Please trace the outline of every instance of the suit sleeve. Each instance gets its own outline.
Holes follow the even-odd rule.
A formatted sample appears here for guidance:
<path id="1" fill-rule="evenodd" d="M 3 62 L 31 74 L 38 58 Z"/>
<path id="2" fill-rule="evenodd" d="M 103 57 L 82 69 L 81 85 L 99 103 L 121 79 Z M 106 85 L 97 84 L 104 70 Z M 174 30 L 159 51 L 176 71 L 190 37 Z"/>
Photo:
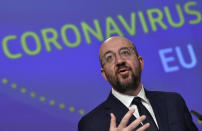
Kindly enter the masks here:
<path id="1" fill-rule="evenodd" d="M 179 100 L 183 107 L 184 113 L 184 117 L 186 125 L 187 125 L 188 131 L 198 131 L 197 127 L 196 126 L 193 122 L 192 117 L 189 110 L 188 109 L 188 108 L 183 98 L 179 95 Z"/>

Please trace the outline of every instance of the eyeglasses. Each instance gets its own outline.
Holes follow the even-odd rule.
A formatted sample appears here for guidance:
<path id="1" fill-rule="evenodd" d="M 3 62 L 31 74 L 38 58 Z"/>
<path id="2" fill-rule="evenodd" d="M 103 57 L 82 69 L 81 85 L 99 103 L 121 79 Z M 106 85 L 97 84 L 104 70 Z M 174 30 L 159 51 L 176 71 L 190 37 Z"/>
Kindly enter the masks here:
<path id="1" fill-rule="evenodd" d="M 105 64 L 113 64 L 114 63 L 116 58 L 116 54 L 114 52 L 110 51 L 107 52 L 102 56 L 101 61 L 103 67 Z M 131 57 L 132 54 L 135 53 L 135 48 L 133 47 L 124 47 L 120 49 L 119 50 L 119 54 L 121 57 L 122 58 L 126 59 L 130 57 Z"/>

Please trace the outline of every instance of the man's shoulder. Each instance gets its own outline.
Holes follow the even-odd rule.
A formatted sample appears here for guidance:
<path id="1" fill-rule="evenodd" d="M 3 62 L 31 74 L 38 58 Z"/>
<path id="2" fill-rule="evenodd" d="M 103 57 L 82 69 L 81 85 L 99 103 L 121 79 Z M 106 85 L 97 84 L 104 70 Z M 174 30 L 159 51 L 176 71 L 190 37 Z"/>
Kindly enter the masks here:
<path id="1" fill-rule="evenodd" d="M 176 92 L 172 92 L 158 91 L 147 91 L 147 94 L 154 96 L 165 97 L 165 98 L 167 97 L 171 97 L 178 98 L 182 96 L 178 93 Z"/>
<path id="2" fill-rule="evenodd" d="M 96 118 L 100 116 L 101 114 L 101 117 L 104 113 L 105 115 L 105 103 L 107 102 L 104 102 L 100 104 L 91 111 L 81 118 L 84 119 L 93 119 L 96 115 Z"/>
<path id="3" fill-rule="evenodd" d="M 156 101 L 159 101 L 164 103 L 168 105 L 175 105 L 173 104 L 178 105 L 176 104 L 184 105 L 185 103 L 184 99 L 179 93 L 173 92 L 156 91 L 147 91 L 147 95 L 151 96 L 149 97 L 151 98 L 155 98 Z"/>

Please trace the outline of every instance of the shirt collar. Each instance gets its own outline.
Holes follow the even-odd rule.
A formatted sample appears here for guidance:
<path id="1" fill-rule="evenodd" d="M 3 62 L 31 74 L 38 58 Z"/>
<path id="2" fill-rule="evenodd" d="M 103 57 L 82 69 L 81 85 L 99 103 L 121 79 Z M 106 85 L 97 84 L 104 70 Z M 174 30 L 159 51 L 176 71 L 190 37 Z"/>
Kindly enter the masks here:
<path id="1" fill-rule="evenodd" d="M 133 96 L 128 95 L 121 93 L 117 91 L 112 88 L 112 94 L 119 100 L 127 107 L 131 107 L 130 106 L 134 98 L 135 97 L 140 97 L 144 102 L 149 103 L 149 102 L 145 94 L 145 89 L 144 91 L 143 85 L 140 91 L 137 96 Z"/>

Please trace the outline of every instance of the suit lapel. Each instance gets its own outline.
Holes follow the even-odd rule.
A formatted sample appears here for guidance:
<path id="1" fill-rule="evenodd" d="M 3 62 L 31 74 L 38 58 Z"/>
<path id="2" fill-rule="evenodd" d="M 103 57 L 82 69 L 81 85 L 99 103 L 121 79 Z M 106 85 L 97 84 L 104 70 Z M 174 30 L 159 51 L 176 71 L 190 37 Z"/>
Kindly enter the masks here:
<path id="1" fill-rule="evenodd" d="M 159 96 L 158 93 L 151 92 L 147 91 L 145 91 L 146 95 L 150 102 L 154 112 L 155 116 L 157 120 L 158 125 L 160 130 L 167 131 L 168 131 L 168 124 L 167 111 L 165 107 L 166 107 L 164 98 Z"/>
<path id="2" fill-rule="evenodd" d="M 117 126 L 118 126 L 120 122 L 125 115 L 129 110 L 126 106 L 119 101 L 116 97 L 112 95 L 112 94 L 111 92 L 105 104 L 105 108 L 108 114 L 113 113 L 114 113 L 115 117 L 116 115 L 116 120 Z M 133 115 L 129 121 L 129 123 L 127 124 L 129 124 L 135 120 L 136 119 L 134 115 Z"/>

